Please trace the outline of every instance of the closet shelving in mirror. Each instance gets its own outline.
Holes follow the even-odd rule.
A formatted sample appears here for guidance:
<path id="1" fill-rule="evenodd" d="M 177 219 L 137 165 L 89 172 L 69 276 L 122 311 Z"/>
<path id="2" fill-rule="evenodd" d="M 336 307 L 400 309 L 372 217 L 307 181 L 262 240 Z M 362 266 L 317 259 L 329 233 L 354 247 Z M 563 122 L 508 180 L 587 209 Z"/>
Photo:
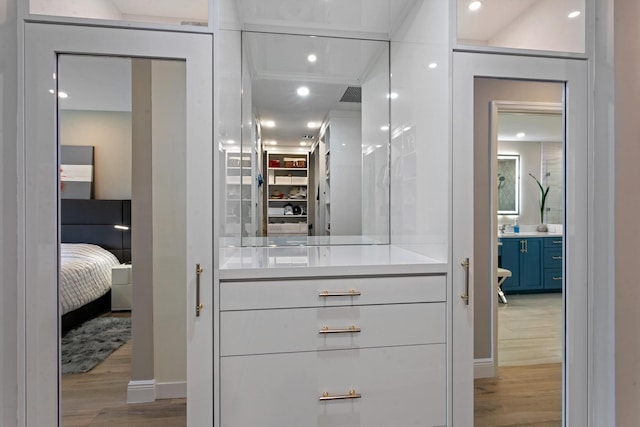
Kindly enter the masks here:
<path id="1" fill-rule="evenodd" d="M 266 199 L 267 235 L 308 235 L 308 209 L 309 157 L 307 152 L 281 152 L 267 151 L 267 184 Z"/>
<path id="2" fill-rule="evenodd" d="M 252 200 L 251 185 L 253 181 L 251 165 L 251 158 L 250 153 L 244 153 L 237 149 L 235 150 L 227 149 L 225 152 L 225 183 L 226 187 L 225 198 L 227 225 L 235 225 L 239 227 L 242 222 L 247 222 L 241 217 L 249 214 Z"/>

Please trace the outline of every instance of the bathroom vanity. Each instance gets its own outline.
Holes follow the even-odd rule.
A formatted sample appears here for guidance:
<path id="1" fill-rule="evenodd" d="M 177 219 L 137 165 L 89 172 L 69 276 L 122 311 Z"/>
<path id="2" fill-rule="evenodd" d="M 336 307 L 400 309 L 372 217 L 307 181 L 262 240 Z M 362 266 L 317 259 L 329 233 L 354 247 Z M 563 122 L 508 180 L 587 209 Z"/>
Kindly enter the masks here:
<path id="1" fill-rule="evenodd" d="M 549 233 L 528 232 L 524 233 L 501 233 L 499 237 L 500 244 L 499 251 L 500 267 L 510 270 L 512 275 L 503 282 L 502 289 L 505 293 L 525 293 L 550 292 L 562 290 L 563 276 L 563 237 L 561 233 Z"/>
<path id="2" fill-rule="evenodd" d="M 447 266 L 445 262 L 425 257 L 390 245 L 370 246 L 232 248 L 222 249 L 219 303 L 219 348 L 220 426 L 360 426 L 421 425 L 438 426 L 447 424 Z"/>

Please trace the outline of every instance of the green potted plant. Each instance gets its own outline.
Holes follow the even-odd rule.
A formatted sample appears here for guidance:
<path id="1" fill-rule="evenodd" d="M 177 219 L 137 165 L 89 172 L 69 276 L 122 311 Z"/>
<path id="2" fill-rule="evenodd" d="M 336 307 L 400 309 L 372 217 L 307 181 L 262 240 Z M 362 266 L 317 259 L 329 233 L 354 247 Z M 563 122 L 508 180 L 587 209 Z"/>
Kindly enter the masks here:
<path id="1" fill-rule="evenodd" d="M 529 173 L 529 174 L 536 182 L 540 190 L 540 223 L 537 228 L 537 231 L 542 232 L 547 232 L 548 228 L 544 221 L 544 216 L 546 199 L 550 188 L 548 185 L 545 189 L 542 184 L 533 174 Z"/>

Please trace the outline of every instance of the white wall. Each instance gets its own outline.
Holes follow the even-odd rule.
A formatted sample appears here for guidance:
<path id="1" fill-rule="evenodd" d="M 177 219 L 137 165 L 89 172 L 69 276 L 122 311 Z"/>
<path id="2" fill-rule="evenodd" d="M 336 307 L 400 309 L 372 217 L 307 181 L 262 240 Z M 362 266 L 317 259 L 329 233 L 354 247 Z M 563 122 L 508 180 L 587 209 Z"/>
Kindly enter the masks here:
<path id="1" fill-rule="evenodd" d="M 380 96 L 388 91 L 389 81 L 389 49 L 381 49 L 380 55 L 371 69 L 363 79 L 362 86 L 361 121 L 362 151 L 362 211 L 361 215 L 362 223 L 362 235 L 375 238 L 379 236 L 383 241 L 388 240 L 389 232 L 389 198 L 390 194 L 388 161 L 389 157 L 389 131 L 381 131 L 381 126 L 389 124 L 389 104 L 385 98 Z"/>
<path id="2" fill-rule="evenodd" d="M 15 427 L 17 422 L 18 406 L 17 386 L 19 373 L 17 356 L 18 352 L 17 307 L 17 284 L 18 262 L 17 233 L 18 228 L 17 195 L 18 158 L 17 153 L 17 125 L 18 79 L 17 75 L 18 53 L 18 32 L 16 22 L 16 0 L 0 1 L 0 159 L 0 193 L 3 207 L 0 211 L 0 269 L 1 273 L 0 292 L 0 424 L 4 427 Z"/>
<path id="3" fill-rule="evenodd" d="M 228 139 L 232 139 L 238 142 L 241 141 L 241 135 L 242 101 L 241 97 L 242 87 L 241 32 L 224 30 L 219 32 L 214 40 L 216 44 L 215 48 L 214 93 L 214 111 L 216 115 L 214 123 L 215 145 L 220 151 L 220 162 L 217 177 L 220 183 L 225 183 L 225 155 L 221 148 Z M 213 204 L 218 206 L 220 234 L 228 245 L 240 245 L 240 228 L 232 224 L 228 225 L 225 220 L 226 216 L 226 207 L 224 201 L 226 188 L 222 185 L 218 185 L 217 200 Z"/>
<path id="4" fill-rule="evenodd" d="M 62 145 L 85 145 L 94 146 L 94 199 L 131 199 L 131 193 L 132 143 L 131 112 L 60 110 L 59 115 L 60 119 L 59 123 L 60 139 Z"/>
<path id="5" fill-rule="evenodd" d="M 591 396 L 595 403 L 592 407 L 594 426 L 616 425 L 616 402 L 619 401 L 619 425 L 625 427 L 624 420 L 640 419 L 638 401 L 640 370 L 637 365 L 621 362 L 621 375 L 630 374 L 627 378 L 636 385 L 624 382 L 618 382 L 621 399 L 616 399 L 616 351 L 622 356 L 638 347 L 637 323 L 627 324 L 623 317 L 630 315 L 632 323 L 637 313 L 636 307 L 628 307 L 626 312 L 620 307 L 621 322 L 618 326 L 624 338 L 616 343 L 616 300 L 619 286 L 616 282 L 616 223 L 615 212 L 617 208 L 615 182 L 617 174 L 614 162 L 617 142 L 615 116 L 616 110 L 628 117 L 633 116 L 631 123 L 637 123 L 635 116 L 638 106 L 633 104 L 616 104 L 614 78 L 614 27 L 619 30 L 632 31 L 628 36 L 616 35 L 616 44 L 620 50 L 615 57 L 623 68 L 626 61 L 633 60 L 638 68 L 639 59 L 636 50 L 640 17 L 637 1 L 631 0 L 615 1 L 617 11 L 628 18 L 621 20 L 614 26 L 614 0 L 600 0 L 596 2 L 595 51 L 592 67 L 594 95 L 593 184 L 594 182 L 592 224 L 597 224 L 592 230 L 591 241 L 596 242 L 590 254 L 593 289 L 593 304 L 590 341 L 594 359 L 597 363 L 593 371 Z M 620 77 L 620 84 L 638 84 L 636 71 L 631 68 L 625 78 Z M 636 283 L 627 283 L 627 290 L 638 294 Z M 623 266 L 621 273 L 629 275 L 632 265 Z M 635 220 L 627 224 L 620 223 L 623 229 L 630 225 L 637 224 Z M 627 11 L 628 6 L 636 11 L 631 13 Z M 627 144 L 634 142 L 632 137 Z M 626 171 L 620 171 L 621 177 Z M 624 203 L 624 198 L 617 203 Z"/>
<path id="6" fill-rule="evenodd" d="M 447 184 L 449 173 L 449 137 L 450 129 L 448 28 L 449 8 L 448 2 L 434 1 L 418 2 L 392 39 L 391 48 L 391 91 L 399 95 L 391 103 L 391 129 L 392 135 L 391 158 L 391 242 L 400 245 L 410 245 L 428 255 L 443 259 L 447 259 L 449 189 Z M 428 68 L 431 63 L 437 64 L 437 68 Z"/>
<path id="7" fill-rule="evenodd" d="M 159 398 L 180 396 L 161 394 L 168 384 L 184 383 L 186 379 L 186 268 L 186 117 L 186 63 L 179 61 L 169 61 L 153 60 L 152 65 L 152 164 L 153 218 L 153 288 L 154 370 Z"/>
<path id="8" fill-rule="evenodd" d="M 329 115 L 330 129 L 330 216 L 329 220 L 330 226 L 330 235 L 335 236 L 360 236 L 362 232 L 362 174 L 361 121 L 360 112 L 348 111 L 331 111 Z"/>

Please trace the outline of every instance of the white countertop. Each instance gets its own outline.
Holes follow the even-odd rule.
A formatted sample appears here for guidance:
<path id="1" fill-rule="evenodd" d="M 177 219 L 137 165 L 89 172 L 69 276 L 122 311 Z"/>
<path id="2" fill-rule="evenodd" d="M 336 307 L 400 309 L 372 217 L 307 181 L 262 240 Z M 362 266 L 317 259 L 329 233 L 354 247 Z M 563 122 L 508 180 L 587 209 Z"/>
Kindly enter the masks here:
<path id="1" fill-rule="evenodd" d="M 498 232 L 498 238 L 510 238 L 531 237 L 562 237 L 562 232 L 546 232 L 528 231 L 516 233 L 510 232 Z"/>
<path id="2" fill-rule="evenodd" d="M 392 245 L 346 245 L 342 246 L 261 247 L 228 247 L 220 249 L 220 280 L 232 280 L 307 277 L 323 277 L 357 275 L 436 274 L 447 274 L 447 261 L 435 259 Z"/>

